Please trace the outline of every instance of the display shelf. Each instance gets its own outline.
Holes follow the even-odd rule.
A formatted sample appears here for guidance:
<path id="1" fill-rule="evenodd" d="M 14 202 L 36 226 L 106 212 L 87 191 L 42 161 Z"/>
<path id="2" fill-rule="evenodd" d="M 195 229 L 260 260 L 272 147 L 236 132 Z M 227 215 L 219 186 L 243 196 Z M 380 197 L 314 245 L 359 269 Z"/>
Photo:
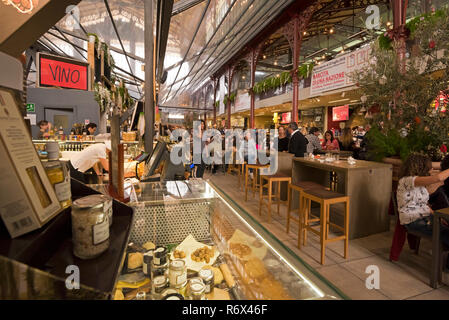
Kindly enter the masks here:
<path id="1" fill-rule="evenodd" d="M 67 208 L 41 229 L 35 231 L 15 239 L 11 239 L 4 225 L 0 222 L 0 254 L 8 258 L 63 279 L 67 278 L 66 267 L 72 265 L 79 267 L 80 273 L 80 284 L 110 296 L 117 280 L 129 238 L 133 219 L 133 209 L 121 203 L 114 200 L 113 205 L 113 223 L 110 230 L 110 248 L 97 258 L 89 260 L 82 260 L 74 256 L 71 235 L 71 208 Z M 72 179 L 72 200 L 98 192 Z"/>
<path id="2" fill-rule="evenodd" d="M 333 300 L 347 298 L 340 290 L 320 275 L 284 244 L 275 237 L 215 184 L 200 179 L 198 180 L 161 182 L 153 183 L 135 183 L 136 199 L 128 204 L 135 208 L 135 224 L 131 232 L 130 240 L 135 244 L 140 246 L 149 241 L 159 245 L 174 248 L 190 236 L 201 243 L 215 246 L 219 253 L 219 257 L 213 266 L 218 267 L 223 263 L 229 267 L 236 284 L 233 289 L 220 287 L 229 291 L 234 299 L 264 300 L 269 299 L 304 299 L 308 300 L 327 299 Z M 98 191 L 105 192 L 104 185 L 91 186 Z M 190 258 L 191 250 L 187 248 L 186 255 Z M 243 254 L 238 251 L 243 248 L 247 253 Z"/>

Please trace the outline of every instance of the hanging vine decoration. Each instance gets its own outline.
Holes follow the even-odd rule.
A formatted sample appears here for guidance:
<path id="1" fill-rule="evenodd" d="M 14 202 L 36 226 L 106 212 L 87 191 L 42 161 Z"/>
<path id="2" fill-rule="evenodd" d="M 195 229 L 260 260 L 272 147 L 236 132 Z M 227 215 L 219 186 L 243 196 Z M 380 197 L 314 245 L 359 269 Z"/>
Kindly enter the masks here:
<path id="1" fill-rule="evenodd" d="M 251 94 L 251 91 L 257 94 L 261 94 L 261 93 L 276 89 L 282 86 L 286 86 L 288 84 L 292 82 L 292 77 L 291 72 L 285 71 L 278 75 L 269 77 L 255 84 L 254 87 L 248 90 L 249 94 Z M 313 69 L 313 63 L 306 63 L 308 64 L 303 64 L 297 68 L 297 74 L 299 79 L 304 79 L 310 77 L 311 73 Z"/>

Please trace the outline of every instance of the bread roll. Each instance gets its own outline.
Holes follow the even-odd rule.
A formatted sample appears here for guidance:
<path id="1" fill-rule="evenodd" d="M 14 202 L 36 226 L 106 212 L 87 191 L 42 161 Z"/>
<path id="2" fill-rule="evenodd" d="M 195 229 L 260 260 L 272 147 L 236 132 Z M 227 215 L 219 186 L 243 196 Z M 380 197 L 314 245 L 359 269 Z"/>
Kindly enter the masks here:
<path id="1" fill-rule="evenodd" d="M 130 253 L 128 256 L 128 269 L 135 269 L 141 267 L 143 264 L 143 255 L 144 254 L 136 252 L 138 253 Z"/>

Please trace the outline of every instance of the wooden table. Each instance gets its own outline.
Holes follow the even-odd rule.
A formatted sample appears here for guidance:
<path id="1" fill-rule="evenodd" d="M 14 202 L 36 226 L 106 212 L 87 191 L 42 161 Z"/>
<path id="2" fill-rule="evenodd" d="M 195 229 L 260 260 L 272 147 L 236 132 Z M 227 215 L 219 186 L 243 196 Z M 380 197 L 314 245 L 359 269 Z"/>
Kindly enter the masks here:
<path id="1" fill-rule="evenodd" d="M 335 191 L 350 197 L 350 204 L 349 239 L 359 238 L 378 233 L 389 231 L 390 219 L 388 215 L 388 210 L 391 197 L 392 185 L 392 165 L 380 163 L 357 160 L 356 164 L 351 165 L 345 160 L 331 162 L 323 162 L 322 161 L 293 157 L 292 174 L 292 185 L 300 181 L 310 181 L 318 183 L 326 187 L 330 187 L 330 173 L 334 172 L 336 176 L 336 186 Z M 343 221 L 343 210 L 336 205 L 331 216 L 335 224 L 342 225 Z M 297 209 L 298 201 L 298 196 L 295 192 L 292 203 Z"/>
<path id="2" fill-rule="evenodd" d="M 441 219 L 445 218 L 449 221 L 449 208 L 445 208 L 434 212 L 433 217 L 432 245 L 432 257 L 431 274 L 430 283 L 431 287 L 436 289 L 441 282 L 442 278 L 442 261 L 440 261 L 442 248 L 440 239 L 441 225 Z"/>

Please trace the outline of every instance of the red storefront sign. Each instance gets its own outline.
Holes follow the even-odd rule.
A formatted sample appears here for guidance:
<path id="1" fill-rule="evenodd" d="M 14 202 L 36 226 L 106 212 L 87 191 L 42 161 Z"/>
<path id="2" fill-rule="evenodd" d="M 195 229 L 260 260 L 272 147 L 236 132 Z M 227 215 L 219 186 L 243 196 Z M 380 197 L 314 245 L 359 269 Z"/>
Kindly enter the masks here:
<path id="1" fill-rule="evenodd" d="M 291 121 L 291 112 L 286 112 L 288 113 L 282 113 L 281 123 L 283 124 L 290 123 Z"/>
<path id="2" fill-rule="evenodd" d="M 343 106 L 335 107 L 332 109 L 333 115 L 332 117 L 333 121 L 345 121 L 349 120 L 349 105 L 345 105 Z"/>
<path id="3" fill-rule="evenodd" d="M 57 87 L 82 90 L 88 90 L 88 64 L 74 60 L 55 56 L 40 54 L 39 57 L 39 86 L 53 87 Z"/>

